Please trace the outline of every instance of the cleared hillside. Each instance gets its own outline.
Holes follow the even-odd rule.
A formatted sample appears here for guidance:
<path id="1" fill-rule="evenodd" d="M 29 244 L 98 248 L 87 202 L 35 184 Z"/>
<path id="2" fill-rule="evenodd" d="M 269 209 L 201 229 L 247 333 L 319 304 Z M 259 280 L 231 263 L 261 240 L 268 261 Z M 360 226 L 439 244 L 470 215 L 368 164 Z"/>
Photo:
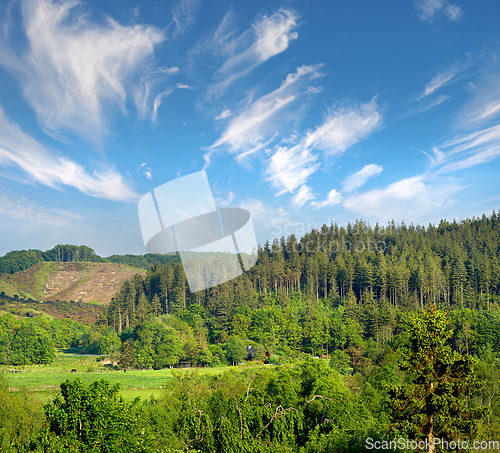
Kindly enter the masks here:
<path id="1" fill-rule="evenodd" d="M 108 304 L 123 282 L 131 278 L 136 274 L 145 275 L 146 270 L 131 267 L 123 264 L 92 262 L 41 262 L 29 268 L 11 275 L 1 275 L 0 280 L 0 292 L 3 291 L 10 296 L 18 295 L 24 298 L 30 298 L 41 301 L 70 300 L 103 304 Z"/>

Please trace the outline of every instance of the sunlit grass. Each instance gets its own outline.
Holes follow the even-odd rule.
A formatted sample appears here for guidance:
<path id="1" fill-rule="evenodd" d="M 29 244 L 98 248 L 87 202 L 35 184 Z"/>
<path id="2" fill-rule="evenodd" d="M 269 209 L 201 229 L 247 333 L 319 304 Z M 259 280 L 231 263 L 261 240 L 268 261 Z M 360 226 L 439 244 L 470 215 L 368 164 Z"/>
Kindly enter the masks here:
<path id="1" fill-rule="evenodd" d="M 9 388 L 13 391 L 23 388 L 36 393 L 38 398 L 44 402 L 50 401 L 59 394 L 60 384 L 68 379 L 78 378 L 86 385 L 101 379 L 105 379 L 113 385 L 119 383 L 121 387 L 120 395 L 127 400 L 132 400 L 138 397 L 142 399 L 149 399 L 151 395 L 158 397 L 162 394 L 162 390 L 173 377 L 173 372 L 187 372 L 194 368 L 180 369 L 174 369 L 167 368 L 159 370 L 129 370 L 125 372 L 115 369 L 111 366 L 100 363 L 103 357 L 87 355 L 70 354 L 58 352 L 54 363 L 47 365 L 13 366 L 2 366 L 0 369 L 7 381 Z M 196 372 L 200 374 L 216 374 L 226 371 L 230 367 L 218 367 L 216 368 L 196 368 Z M 70 371 L 76 368 L 76 372 Z"/>

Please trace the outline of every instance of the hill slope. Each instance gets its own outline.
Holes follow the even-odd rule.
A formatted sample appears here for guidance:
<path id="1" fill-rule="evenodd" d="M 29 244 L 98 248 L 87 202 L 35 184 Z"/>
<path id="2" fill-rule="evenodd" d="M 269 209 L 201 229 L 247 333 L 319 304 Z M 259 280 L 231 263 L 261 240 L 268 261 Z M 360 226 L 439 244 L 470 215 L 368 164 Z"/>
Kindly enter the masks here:
<path id="1" fill-rule="evenodd" d="M 18 295 L 25 298 L 30 298 L 41 301 L 70 300 L 103 304 L 108 304 L 123 282 L 131 278 L 136 274 L 144 275 L 147 271 L 122 264 L 93 262 L 40 262 L 29 268 L 11 275 L 1 275 L 0 280 L 0 290 L 11 296 Z"/>

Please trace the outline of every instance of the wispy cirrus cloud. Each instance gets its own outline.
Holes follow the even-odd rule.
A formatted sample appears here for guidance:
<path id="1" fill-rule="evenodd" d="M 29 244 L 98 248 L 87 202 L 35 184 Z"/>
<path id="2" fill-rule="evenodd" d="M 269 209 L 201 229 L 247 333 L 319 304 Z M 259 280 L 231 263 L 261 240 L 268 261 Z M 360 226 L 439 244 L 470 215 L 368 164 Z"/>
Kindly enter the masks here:
<path id="1" fill-rule="evenodd" d="M 429 176 L 419 175 L 414 177 L 402 179 L 390 184 L 383 188 L 370 190 L 363 193 L 350 195 L 344 199 L 343 207 L 369 221 L 389 221 L 395 219 L 404 219 L 409 222 L 420 222 L 439 210 L 444 210 L 458 201 L 452 197 L 463 188 L 454 182 L 438 181 Z"/>
<path id="2" fill-rule="evenodd" d="M 251 28 L 238 35 L 232 26 L 231 13 L 226 14 L 221 24 L 214 33 L 210 40 L 211 46 L 210 53 L 224 55 L 224 60 L 216 74 L 223 79 L 216 83 L 210 90 L 210 94 L 216 94 L 227 88 L 231 83 L 249 73 L 257 66 L 285 51 L 293 40 L 297 39 L 298 33 L 294 31 L 297 26 L 298 15 L 290 9 L 281 9 L 270 16 L 260 16 L 255 22 Z"/>
<path id="3" fill-rule="evenodd" d="M 265 177 L 270 182 L 272 186 L 278 190 L 278 196 L 287 192 L 293 193 L 298 188 L 303 187 L 307 181 L 319 168 L 321 164 L 317 151 L 321 151 L 329 156 L 341 154 L 350 147 L 367 137 L 382 124 L 382 117 L 378 110 L 374 99 L 373 100 L 367 103 L 359 105 L 354 105 L 350 108 L 344 107 L 329 112 L 321 125 L 314 129 L 305 133 L 303 137 L 297 140 L 296 144 L 290 146 L 278 145 L 266 162 Z M 306 193 L 303 188 L 302 193 L 296 200 L 304 200 Z"/>
<path id="4" fill-rule="evenodd" d="M 156 95 L 154 101 L 153 106 L 153 110 L 151 114 L 151 118 L 154 123 L 158 122 L 157 121 L 158 110 L 161 104 L 163 98 L 167 97 L 174 91 L 171 89 L 162 92 Z"/>
<path id="5" fill-rule="evenodd" d="M 227 118 L 233 115 L 230 109 L 224 109 L 221 113 L 215 116 L 214 118 L 216 121 Z"/>
<path id="6" fill-rule="evenodd" d="M 469 93 L 472 95 L 470 101 L 465 105 L 460 113 L 459 118 L 460 128 L 476 127 L 497 121 L 500 116 L 500 66 L 498 62 L 498 57 L 495 57 L 492 62 L 483 69 L 482 73 L 474 82 L 469 84 Z"/>
<path id="7" fill-rule="evenodd" d="M 276 126 L 282 119 L 277 117 L 277 113 L 282 113 L 285 108 L 308 90 L 304 87 L 306 83 L 320 76 L 320 65 L 300 66 L 295 73 L 289 74 L 279 88 L 261 97 L 247 105 L 238 115 L 234 116 L 221 136 L 210 148 L 214 149 L 223 146 L 233 153 L 241 154 L 257 147 L 275 134 Z"/>
<path id="8" fill-rule="evenodd" d="M 456 65 L 444 71 L 439 73 L 435 76 L 425 85 L 423 93 L 418 97 L 421 99 L 429 96 L 433 94 L 438 90 L 444 86 L 448 85 L 453 82 L 457 75 L 460 71 L 460 68 Z"/>
<path id="9" fill-rule="evenodd" d="M 79 214 L 67 210 L 48 208 L 40 205 L 32 201 L 18 195 L 11 190 L 6 189 L 2 187 L 0 194 L 0 211 L 4 217 L 8 217 L 12 219 L 18 219 L 27 221 L 31 223 L 39 223 L 57 227 L 73 227 L 78 222 L 84 221 L 84 217 Z"/>
<path id="10" fill-rule="evenodd" d="M 16 166 L 22 170 L 28 179 L 53 188 L 58 188 L 63 185 L 75 188 L 86 195 L 118 201 L 134 201 L 138 199 L 138 195 L 117 171 L 111 167 L 93 171 L 91 175 L 83 166 L 68 158 L 61 156 L 47 148 L 25 133 L 14 123 L 8 120 L 0 107 L 0 165 L 6 167 Z"/>
<path id="11" fill-rule="evenodd" d="M 339 108 L 330 112 L 322 125 L 307 134 L 304 140 L 304 146 L 308 148 L 320 149 L 330 155 L 338 154 L 343 152 L 347 149 L 365 138 L 382 125 L 382 116 L 378 109 L 375 98 L 368 103 Z"/>
<path id="12" fill-rule="evenodd" d="M 176 87 L 179 89 L 181 89 L 192 90 L 196 88 L 188 84 L 179 82 L 179 83 L 176 84 Z"/>
<path id="13" fill-rule="evenodd" d="M 448 95 L 441 95 L 433 99 L 427 100 L 424 102 L 420 99 L 419 104 L 402 115 L 404 117 L 419 114 L 427 111 L 443 103 L 452 97 Z"/>
<path id="14" fill-rule="evenodd" d="M 350 192 L 362 186 L 371 178 L 378 175 L 383 171 L 383 167 L 379 165 L 375 164 L 366 164 L 362 169 L 346 178 L 343 183 L 343 192 Z"/>
<path id="15" fill-rule="evenodd" d="M 277 148 L 267 162 L 267 167 L 265 171 L 265 177 L 278 192 L 278 196 L 287 192 L 293 193 L 298 188 L 304 185 L 311 175 L 315 173 L 320 166 L 317 156 L 312 153 L 311 150 L 300 145 L 288 148 L 283 146 Z"/>
<path id="16" fill-rule="evenodd" d="M 123 26 L 109 18 L 102 24 L 91 22 L 87 16 L 76 11 L 77 1 L 57 2 L 49 0 L 23 0 L 20 5 L 24 22 L 24 31 L 28 44 L 27 50 L 21 55 L 17 55 L 5 44 L 1 44 L 0 62 L 19 79 L 27 103 L 32 107 L 45 131 L 55 135 L 73 133 L 86 138 L 98 138 L 106 132 L 106 109 L 110 107 L 125 113 L 128 94 L 131 90 L 131 82 L 137 74 L 139 68 L 147 67 L 154 53 L 154 48 L 165 39 L 163 32 L 152 26 L 139 25 Z"/>
<path id="17" fill-rule="evenodd" d="M 341 203 L 343 198 L 343 197 L 336 189 L 332 189 L 328 194 L 325 200 L 320 202 L 314 201 L 310 205 L 315 209 L 320 209 L 326 207 L 332 207 Z"/>
<path id="18" fill-rule="evenodd" d="M 434 174 L 447 173 L 472 167 L 481 164 L 489 162 L 500 157 L 500 125 L 496 125 L 491 127 L 477 130 L 466 135 L 456 137 L 439 147 L 434 147 L 430 156 L 429 155 Z"/>
<path id="19" fill-rule="evenodd" d="M 173 36 L 176 37 L 183 34 L 186 29 L 193 23 L 194 19 L 195 12 L 198 10 L 202 0 L 180 0 L 172 9 L 172 21 L 170 25 L 174 25 L 174 29 Z"/>
<path id="20" fill-rule="evenodd" d="M 305 204 L 310 201 L 315 199 L 315 195 L 312 193 L 312 189 L 308 185 L 304 184 L 299 189 L 296 194 L 292 197 L 292 205 L 296 208 L 300 208 Z"/>
<path id="21" fill-rule="evenodd" d="M 456 21 L 460 19 L 464 13 L 461 7 L 447 0 L 415 0 L 414 5 L 421 20 L 427 22 L 431 22 L 438 17 L 444 17 L 450 21 Z"/>

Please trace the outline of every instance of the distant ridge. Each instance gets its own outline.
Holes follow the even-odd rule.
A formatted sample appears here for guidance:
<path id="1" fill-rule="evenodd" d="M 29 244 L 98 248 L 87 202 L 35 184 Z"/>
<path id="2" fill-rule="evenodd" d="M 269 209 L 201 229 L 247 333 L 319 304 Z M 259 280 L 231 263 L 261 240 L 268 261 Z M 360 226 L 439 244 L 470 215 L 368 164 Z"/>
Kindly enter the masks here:
<path id="1" fill-rule="evenodd" d="M 178 256 L 172 255 L 149 254 L 141 255 L 115 255 L 105 258 L 98 256 L 93 249 L 87 246 L 81 245 L 62 245 L 60 244 L 47 251 L 43 251 L 35 249 L 15 251 L 9 252 L 0 258 L 0 274 L 13 274 L 30 268 L 40 262 L 94 262 L 124 264 L 137 268 L 148 269 L 151 265 L 159 263 L 162 264 L 178 260 Z"/>

